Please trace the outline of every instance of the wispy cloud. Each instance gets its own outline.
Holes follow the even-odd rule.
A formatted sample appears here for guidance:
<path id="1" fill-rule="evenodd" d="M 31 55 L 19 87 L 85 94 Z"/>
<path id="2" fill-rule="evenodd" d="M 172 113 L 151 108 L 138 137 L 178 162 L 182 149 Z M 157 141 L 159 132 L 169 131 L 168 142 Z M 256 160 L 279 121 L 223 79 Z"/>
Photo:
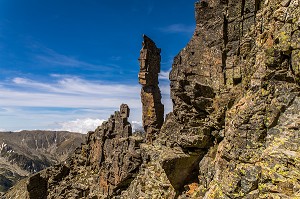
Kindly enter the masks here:
<path id="1" fill-rule="evenodd" d="M 43 46 L 39 44 L 32 44 L 28 47 L 30 48 L 34 51 L 33 54 L 33 58 L 37 61 L 41 63 L 42 65 L 47 64 L 55 66 L 61 66 L 77 68 L 84 68 L 85 70 L 106 71 L 110 71 L 114 69 L 119 67 L 113 64 L 103 65 L 88 62 L 80 60 L 80 59 L 73 56 L 66 55 L 59 53 L 52 49 Z"/>
<path id="2" fill-rule="evenodd" d="M 34 81 L 29 79 L 18 77 L 14 78 L 13 77 L 12 81 L 15 85 L 23 87 L 32 88 L 42 90 L 47 90 L 53 92 L 58 92 L 62 90 L 58 88 L 56 88 L 48 84 L 43 83 Z"/>
<path id="3" fill-rule="evenodd" d="M 27 78 L 17 77 L 13 78 L 8 82 L 0 82 L 0 128 L 9 130 L 28 129 L 57 129 L 83 132 L 91 130 L 103 120 L 108 118 L 114 111 L 119 109 L 120 104 L 124 103 L 128 104 L 132 111 L 131 112 L 130 120 L 137 121 L 141 121 L 141 114 L 140 89 L 140 85 L 131 85 L 119 84 L 108 82 L 90 81 L 75 76 L 67 75 L 51 75 L 52 79 L 50 82 L 42 82 Z M 166 113 L 170 111 L 171 104 L 169 102 L 170 89 L 167 81 L 163 81 L 160 85 L 165 106 Z"/>
<path id="4" fill-rule="evenodd" d="M 120 56 L 112 56 L 110 59 L 113 61 L 119 61 L 123 58 Z"/>
<path id="5" fill-rule="evenodd" d="M 131 85 L 115 84 L 111 83 L 111 84 L 99 82 L 92 81 L 88 81 L 75 76 L 60 76 L 62 77 L 57 76 L 58 78 L 56 82 L 52 83 L 47 83 L 39 82 L 29 79 L 17 77 L 12 80 L 15 86 L 26 88 L 31 91 L 42 91 L 42 93 L 55 93 L 68 94 L 72 94 L 80 96 L 92 95 L 96 95 L 104 97 L 107 96 L 123 97 L 126 96 L 130 99 L 130 96 L 134 96 L 138 93 L 140 89 L 138 85 Z"/>
<path id="6" fill-rule="evenodd" d="M 154 8 L 154 4 L 152 0 L 148 0 L 147 3 L 147 15 L 150 15 L 152 12 Z"/>
<path id="7" fill-rule="evenodd" d="M 161 28 L 159 28 L 159 30 L 165 33 L 193 33 L 195 28 L 196 27 L 192 25 L 178 24 L 171 24 L 171 25 Z"/>
<path id="8" fill-rule="evenodd" d="M 144 131 L 142 122 L 138 121 L 132 121 L 131 123 L 133 131 L 133 132 L 136 131 L 142 131 L 143 132 Z"/>
<path id="9" fill-rule="evenodd" d="M 21 106 L 44 107 L 50 107 L 83 108 L 101 107 L 99 108 L 117 107 L 122 103 L 128 103 L 135 107 L 139 100 L 139 93 L 140 89 L 139 85 L 132 85 L 112 84 L 89 81 L 75 77 L 62 78 L 53 83 L 46 83 L 34 81 L 34 80 L 17 77 L 12 80 L 10 87 L 4 87 L 8 84 L 0 86 L 0 106 Z"/>
<path id="10" fill-rule="evenodd" d="M 168 71 L 161 71 L 159 74 L 159 79 L 162 80 L 169 80 L 169 74 L 171 70 L 170 68 Z"/>
<path id="11" fill-rule="evenodd" d="M 42 107 L 16 107 L 7 107 L 5 112 L 0 111 L 0 128 L 5 130 L 16 131 L 24 129 L 33 130 L 33 129 L 54 130 L 67 130 L 77 132 L 87 133 L 87 131 L 96 129 L 94 127 L 98 125 L 97 121 L 102 121 L 108 117 L 116 108 L 106 109 L 100 109 L 96 108 L 92 109 L 70 108 Z M 80 124 L 76 127 L 73 121 L 78 121 L 77 123 L 83 122 L 85 124 Z"/>

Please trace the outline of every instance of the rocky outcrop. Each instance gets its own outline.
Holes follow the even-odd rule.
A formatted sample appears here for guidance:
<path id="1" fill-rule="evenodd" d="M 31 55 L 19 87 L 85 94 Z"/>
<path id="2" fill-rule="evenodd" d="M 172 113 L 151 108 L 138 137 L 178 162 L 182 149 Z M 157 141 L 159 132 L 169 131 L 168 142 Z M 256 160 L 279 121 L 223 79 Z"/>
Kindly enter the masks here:
<path id="1" fill-rule="evenodd" d="M 142 145 L 150 156 L 150 160 L 141 171 L 126 192 L 123 192 L 123 198 L 152 198 L 203 198 L 207 199 L 216 198 L 299 198 L 299 144 L 298 139 L 299 101 L 299 62 L 293 62 L 297 57 L 299 38 L 299 0 L 282 1 L 270 0 L 266 1 L 250 0 L 207 1 L 203 0 L 195 4 L 197 25 L 193 37 L 187 46 L 175 57 L 172 70 L 170 74 L 171 86 L 171 96 L 174 107 L 173 112 L 168 115 L 157 138 L 152 147 Z M 152 173 L 158 173 L 161 178 L 158 182 Z"/>
<path id="2" fill-rule="evenodd" d="M 65 162 L 54 166 L 32 176 L 26 180 L 21 182 L 6 194 L 6 198 L 28 198 L 32 199 L 39 198 L 53 198 L 57 199 L 62 198 L 105 198 L 120 194 L 125 189 L 126 189 L 137 174 L 142 162 L 142 155 L 140 149 L 140 145 L 143 141 L 144 137 L 137 133 L 133 136 L 131 125 L 128 121 L 130 110 L 126 104 L 120 105 L 120 111 L 116 111 L 111 117 L 93 132 L 89 132 L 85 143 L 75 150 L 75 154 Z M 40 184 L 44 186 L 37 186 Z"/>
<path id="3" fill-rule="evenodd" d="M 298 112 L 299 80 L 298 63 L 291 61 L 297 59 L 294 52 L 298 52 L 297 42 L 299 27 L 299 0 L 280 1 L 272 0 L 266 1 L 252 0 L 234 1 L 236 0 L 218 1 L 203 1 L 196 3 L 196 19 L 197 25 L 193 38 L 185 48 L 176 56 L 170 76 L 171 84 L 171 93 L 174 104 L 174 111 L 168 118 L 162 129 L 162 140 L 171 146 L 177 145 L 189 151 L 196 148 L 205 153 L 199 163 L 199 173 L 193 189 L 190 188 L 192 184 L 186 186 L 188 191 L 179 197 L 202 198 L 295 198 L 299 197 L 298 187 L 299 171 L 299 143 L 290 137 L 297 136 L 297 127 L 293 130 L 287 128 L 289 121 L 296 125 L 299 115 L 293 113 Z"/>
<path id="4" fill-rule="evenodd" d="M 195 4 L 196 16 L 196 30 L 190 42 L 175 58 L 170 76 L 171 84 L 171 96 L 173 103 L 173 112 L 168 114 L 158 134 L 158 127 L 155 131 L 149 130 L 147 121 L 158 121 L 157 118 L 144 118 L 147 136 L 151 138 L 151 142 L 144 141 L 143 137 L 130 131 L 130 125 L 127 121 L 128 109 L 123 105 L 120 112 L 116 112 L 108 121 L 89 135 L 87 141 L 69 162 L 40 173 L 38 177 L 26 182 L 24 187 L 21 183 L 5 196 L 25 196 L 30 186 L 35 193 L 44 193 L 45 189 L 35 190 L 34 179 L 47 181 L 47 198 L 133 198 L 179 198 L 216 199 L 243 198 L 247 199 L 268 198 L 300 198 L 300 144 L 299 140 L 300 118 L 299 43 L 300 19 L 300 0 L 241 0 L 202 0 Z M 156 82 L 159 52 L 152 41 L 145 37 L 144 46 L 140 57 L 141 67 L 140 82 L 147 87 L 147 82 Z M 150 104 L 152 113 L 156 111 L 154 103 Z M 149 96 L 153 103 L 154 95 L 150 91 Z M 146 65 L 150 61 L 157 64 Z M 148 75 L 153 70 L 154 76 Z M 149 48 L 153 54 L 148 55 Z M 143 101 L 146 105 L 148 100 Z"/>
<path id="5" fill-rule="evenodd" d="M 0 132 L 0 191 L 5 192 L 19 180 L 44 169 L 59 162 L 63 161 L 74 152 L 75 148 L 79 146 L 84 139 L 85 135 L 77 133 L 73 133 L 62 131 L 23 131 L 19 132 Z"/>
<path id="6" fill-rule="evenodd" d="M 88 164 L 100 171 L 99 172 L 99 185 L 100 190 L 103 195 L 111 195 L 119 192 L 128 186 L 133 179 L 142 161 L 140 152 L 138 148 L 142 139 L 136 137 L 132 137 L 132 130 L 131 125 L 128 120 L 130 109 L 126 104 L 122 104 L 119 111 L 115 112 L 115 114 L 110 117 L 108 121 L 103 123 L 102 127 L 98 129 L 94 133 L 90 133 L 87 143 L 89 147 Z"/>
<path id="7" fill-rule="evenodd" d="M 146 134 L 147 140 L 152 141 L 158 133 L 163 123 L 164 119 L 164 107 L 161 101 L 161 94 L 160 90 L 158 86 L 158 74 L 160 73 L 161 49 L 157 48 L 154 42 L 150 38 L 143 34 L 143 46 L 140 52 L 140 56 L 139 60 L 140 64 L 139 82 L 142 86 L 141 93 L 143 124 Z"/>

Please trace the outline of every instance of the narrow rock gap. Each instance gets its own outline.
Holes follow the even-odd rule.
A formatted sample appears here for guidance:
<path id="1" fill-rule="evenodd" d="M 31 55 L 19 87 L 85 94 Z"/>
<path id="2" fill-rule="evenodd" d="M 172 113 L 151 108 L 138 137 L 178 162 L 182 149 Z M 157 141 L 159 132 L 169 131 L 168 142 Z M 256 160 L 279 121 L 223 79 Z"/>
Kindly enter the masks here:
<path id="1" fill-rule="evenodd" d="M 176 194 L 175 199 L 176 199 L 186 191 L 188 191 L 188 185 L 190 185 L 193 183 L 197 183 L 198 185 L 199 181 L 198 176 L 200 175 L 199 170 L 199 164 L 200 162 L 208 151 L 208 149 L 201 149 L 204 150 L 200 152 L 198 148 L 190 148 L 185 150 L 186 153 L 192 152 L 193 153 L 197 153 L 198 150 L 198 154 L 191 155 L 191 157 L 189 158 L 175 159 L 170 161 L 163 164 L 163 168 L 165 171 L 169 180 L 176 191 Z M 183 180 L 178 181 L 178 179 L 177 178 L 181 175 L 179 174 L 185 171 L 180 170 L 180 165 L 188 163 L 192 163 L 188 172 L 190 174 Z M 174 171 L 178 171 L 178 176 L 174 175 Z"/>
<path id="2" fill-rule="evenodd" d="M 227 81 L 226 72 L 226 68 L 227 52 L 228 36 L 228 20 L 225 14 L 223 17 L 223 43 L 222 60 L 222 69 L 224 80 L 224 81 L 225 86 Z"/>
<path id="3" fill-rule="evenodd" d="M 294 76 L 296 74 L 292 66 L 292 60 L 291 55 L 283 55 L 283 60 L 285 60 L 285 58 L 288 62 L 288 66 Z M 298 69 L 299 71 L 299 68 Z"/>
<path id="4" fill-rule="evenodd" d="M 187 186 L 193 183 L 197 183 L 198 185 L 199 181 L 198 176 L 200 175 L 199 171 L 200 167 L 199 169 L 199 164 L 200 160 L 197 165 L 191 172 L 189 177 L 186 180 L 184 184 L 181 188 L 181 189 L 177 191 L 175 198 L 176 199 L 181 195 L 182 195 L 182 193 L 188 189 Z"/>
<path id="5" fill-rule="evenodd" d="M 241 19 L 242 17 L 241 22 L 241 27 L 240 27 L 242 31 L 241 32 L 241 36 L 243 36 L 243 32 L 244 26 L 243 22 L 244 18 L 244 14 L 245 4 L 245 0 L 242 0 L 241 4 L 242 2 L 241 9 Z"/>
<path id="6" fill-rule="evenodd" d="M 240 3 L 242 3 L 241 8 L 241 16 L 245 15 L 244 14 L 245 2 L 245 0 L 241 0 L 243 1 Z"/>
<path id="7" fill-rule="evenodd" d="M 255 0 L 255 14 L 261 9 L 260 6 L 261 0 Z"/>

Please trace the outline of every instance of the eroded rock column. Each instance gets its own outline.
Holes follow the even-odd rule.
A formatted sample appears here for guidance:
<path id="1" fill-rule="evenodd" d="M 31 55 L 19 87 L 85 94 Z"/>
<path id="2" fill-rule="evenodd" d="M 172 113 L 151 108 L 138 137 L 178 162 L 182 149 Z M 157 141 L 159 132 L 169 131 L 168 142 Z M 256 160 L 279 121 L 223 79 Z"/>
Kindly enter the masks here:
<path id="1" fill-rule="evenodd" d="M 89 136 L 90 156 L 90 164 L 93 166 L 98 167 L 99 173 L 99 184 L 100 192 L 104 195 L 111 195 L 114 193 L 118 193 L 122 190 L 128 187 L 140 165 L 142 161 L 139 150 L 139 144 L 143 140 L 136 136 L 132 136 L 132 129 L 131 124 L 127 121 L 130 113 L 129 105 L 123 104 L 120 107 L 120 111 L 116 111 L 109 119 L 108 121 L 103 123 L 94 134 Z"/>
<path id="2" fill-rule="evenodd" d="M 139 60 L 140 64 L 139 82 L 142 86 L 141 93 L 142 108 L 143 116 L 143 125 L 146 133 L 146 137 L 148 141 L 153 140 L 155 136 L 159 131 L 163 123 L 164 119 L 164 106 L 161 102 L 161 94 L 160 90 L 158 86 L 159 82 L 158 81 L 158 74 L 160 71 L 160 65 L 161 57 L 160 55 L 161 49 L 157 48 L 154 42 L 149 38 L 145 35 L 143 35 L 143 46 L 140 52 L 140 56 Z"/>

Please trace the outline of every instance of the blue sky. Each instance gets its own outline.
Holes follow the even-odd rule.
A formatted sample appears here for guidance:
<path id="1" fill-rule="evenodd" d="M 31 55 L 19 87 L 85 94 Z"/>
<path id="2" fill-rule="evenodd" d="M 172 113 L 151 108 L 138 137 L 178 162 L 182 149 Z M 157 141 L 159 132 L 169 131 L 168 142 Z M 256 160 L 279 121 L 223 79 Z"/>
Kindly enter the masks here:
<path id="1" fill-rule="evenodd" d="M 194 18 L 194 4 L 196 0 L 129 0 L 125 1 L 117 0 L 20 0 L 0 0 L 0 130 L 41 129 L 59 129 L 85 132 L 88 129 L 92 129 L 104 120 L 118 108 L 121 103 L 126 103 L 132 108 L 130 120 L 137 124 L 141 121 L 140 87 L 137 78 L 139 67 L 137 59 L 141 48 L 142 34 L 146 34 L 154 40 L 158 47 L 162 48 L 162 60 L 160 80 L 160 84 L 167 113 L 171 110 L 171 103 L 169 97 L 169 90 L 168 73 L 171 67 L 173 58 L 189 41 L 193 33 L 195 25 Z"/>

